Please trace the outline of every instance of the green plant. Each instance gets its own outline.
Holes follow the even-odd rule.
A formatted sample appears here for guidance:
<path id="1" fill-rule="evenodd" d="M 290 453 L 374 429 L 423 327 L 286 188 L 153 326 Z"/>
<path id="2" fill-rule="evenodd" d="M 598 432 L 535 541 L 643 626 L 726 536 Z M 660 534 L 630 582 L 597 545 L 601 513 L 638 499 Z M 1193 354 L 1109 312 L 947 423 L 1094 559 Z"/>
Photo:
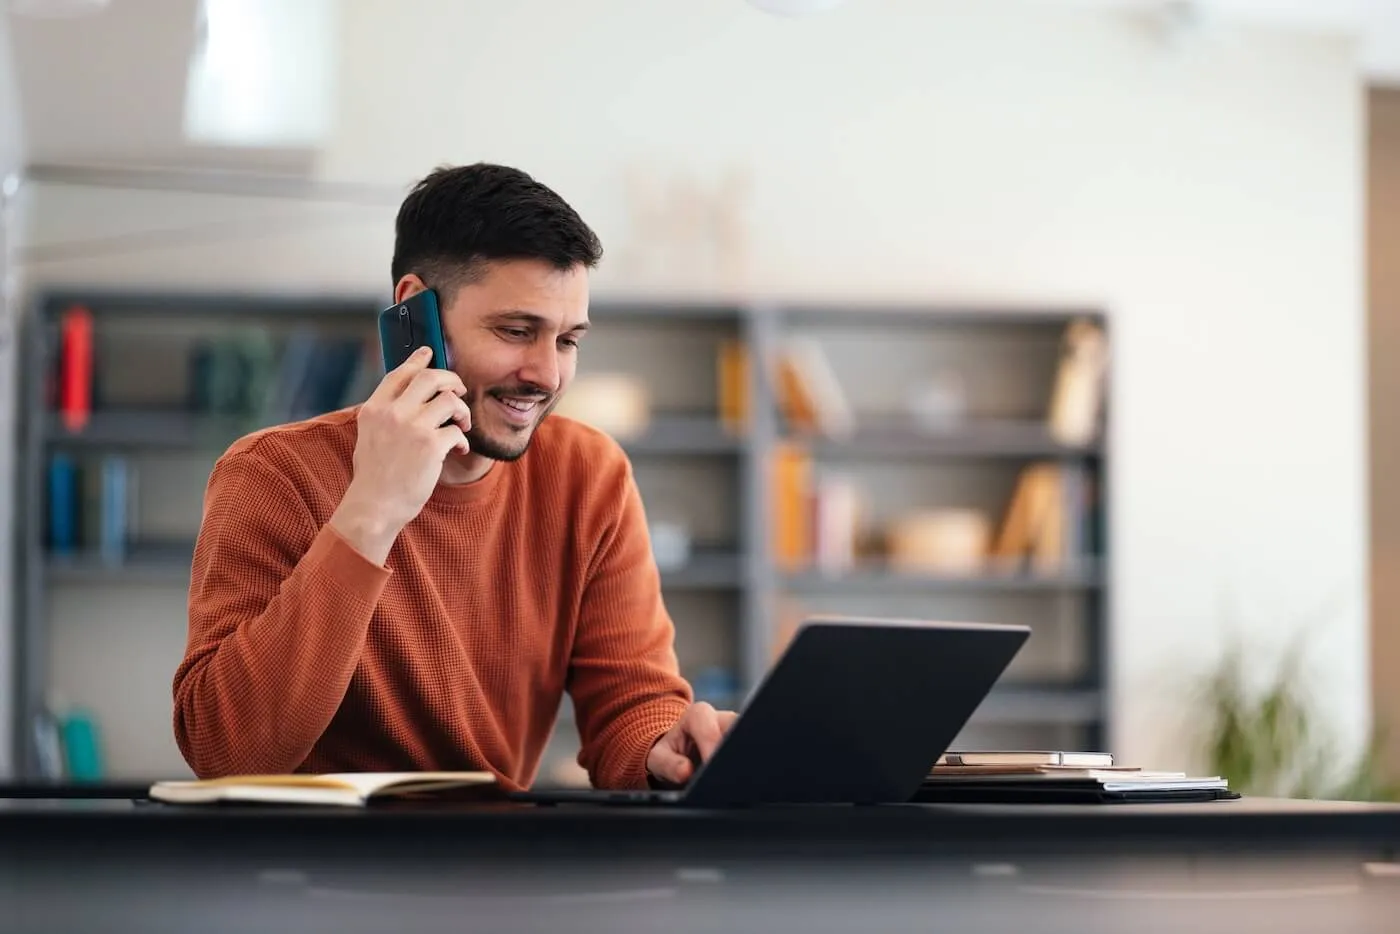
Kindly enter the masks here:
<path id="1" fill-rule="evenodd" d="M 1289 648 L 1279 666 L 1259 689 L 1252 689 L 1245 665 L 1246 657 L 1257 658 L 1257 653 L 1246 653 L 1237 642 L 1228 647 L 1217 667 L 1206 677 L 1202 692 L 1203 752 L 1211 773 L 1226 777 L 1233 789 L 1252 795 L 1343 800 L 1400 800 L 1400 785 L 1385 773 L 1381 763 L 1382 733 L 1378 728 L 1355 761 L 1348 764 L 1319 720 L 1310 702 L 1301 663 L 1302 648 L 1300 641 Z"/>

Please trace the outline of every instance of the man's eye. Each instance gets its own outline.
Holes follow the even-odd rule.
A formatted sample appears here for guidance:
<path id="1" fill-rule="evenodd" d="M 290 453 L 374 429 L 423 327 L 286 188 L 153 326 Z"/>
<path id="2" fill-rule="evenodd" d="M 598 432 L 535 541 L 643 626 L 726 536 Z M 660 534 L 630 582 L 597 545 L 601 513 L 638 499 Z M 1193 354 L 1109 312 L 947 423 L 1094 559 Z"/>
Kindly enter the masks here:
<path id="1" fill-rule="evenodd" d="M 502 331 L 509 336 L 522 339 L 528 336 L 529 332 L 527 330 L 519 328 L 503 328 Z"/>
<path id="2" fill-rule="evenodd" d="M 565 338 L 561 340 L 563 344 L 571 348 L 577 348 L 579 345 L 578 339 L 574 338 Z"/>

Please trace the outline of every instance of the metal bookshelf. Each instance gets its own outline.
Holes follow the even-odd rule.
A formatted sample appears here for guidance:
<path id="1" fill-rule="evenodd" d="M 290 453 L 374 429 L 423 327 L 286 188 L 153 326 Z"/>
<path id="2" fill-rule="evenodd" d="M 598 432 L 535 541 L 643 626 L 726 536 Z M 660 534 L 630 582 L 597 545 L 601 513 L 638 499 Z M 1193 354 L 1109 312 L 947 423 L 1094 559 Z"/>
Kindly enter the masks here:
<path id="1" fill-rule="evenodd" d="M 703 407 L 658 409 L 645 434 L 622 442 L 635 464 L 665 471 L 669 462 L 704 463 L 732 473 L 733 502 L 713 504 L 734 516 L 732 541 L 698 543 L 686 564 L 661 574 L 668 601 L 697 593 L 734 601 L 730 632 L 741 701 L 769 665 L 775 649 L 780 601 L 838 597 L 847 601 L 913 600 L 927 618 L 939 618 L 947 601 L 1074 600 L 1083 608 L 1084 654 L 1081 675 L 1068 681 L 1009 681 L 984 702 L 974 720 L 987 724 L 1046 724 L 1078 728 L 1083 747 L 1102 747 L 1108 734 L 1106 653 L 1110 578 L 1109 552 L 1057 574 L 993 573 L 972 576 L 901 573 L 872 564 L 837 576 L 816 570 L 784 573 L 772 555 L 767 465 L 778 444 L 789 437 L 765 366 L 747 367 L 748 418 L 740 432 Z M 46 379 L 56 359 L 58 317 L 76 303 L 93 313 L 96 329 L 129 319 L 215 327 L 266 323 L 278 328 L 309 324 L 362 331 L 371 340 L 373 316 L 384 297 L 122 292 L 73 289 L 39 295 L 25 323 L 21 477 L 21 592 L 17 594 L 15 762 L 22 778 L 38 778 L 39 760 L 32 727 L 48 696 L 52 641 L 46 622 L 56 594 L 76 588 L 138 585 L 181 590 L 187 586 L 192 539 L 135 541 L 117 564 L 93 552 L 55 558 L 46 548 L 46 462 L 52 451 L 174 453 L 218 449 L 252 427 L 246 420 L 189 412 L 176 405 L 96 408 L 84 428 L 71 433 L 47 404 Z M 752 362 L 768 361 L 788 333 L 856 327 L 861 333 L 897 334 L 900 341 L 937 341 L 946 333 L 975 330 L 989 340 L 1033 333 L 1050 334 L 1076 317 L 1105 318 L 1092 310 L 896 309 L 847 306 L 813 307 L 595 299 L 591 311 L 596 334 L 643 328 L 657 341 L 699 327 L 743 342 Z M 1109 495 L 1107 432 L 1086 448 L 1067 449 L 1052 442 L 1040 419 L 1019 415 L 971 421 L 947 432 L 929 433 L 893 418 L 865 421 L 849 439 L 809 438 L 811 455 L 820 463 L 875 462 L 918 472 L 923 464 L 1012 465 L 1040 458 L 1092 463 L 1098 472 L 1105 528 Z M 169 720 L 142 727 L 169 731 Z M 579 371 L 589 368 L 587 348 Z M 560 729 L 569 723 L 566 703 Z"/>
<path id="2" fill-rule="evenodd" d="M 1013 470 L 1035 461 L 1088 468 L 1097 480 L 1099 554 L 1078 557 L 1053 571 L 987 569 L 976 573 L 913 572 L 858 559 L 853 569 L 838 572 L 810 569 L 772 575 L 773 591 L 823 610 L 822 597 L 833 598 L 836 611 L 879 613 L 879 603 L 893 601 L 900 609 L 892 613 L 933 619 L 974 617 L 1003 622 L 1000 607 L 1015 602 L 1023 613 L 1030 607 L 1033 645 L 1045 622 L 1068 611 L 1080 627 L 1077 673 L 1052 677 L 1006 675 L 975 713 L 971 727 L 1022 726 L 1025 745 L 1105 749 L 1110 733 L 1108 658 L 1111 573 L 1109 411 L 1107 392 L 1095 435 L 1086 445 L 1062 445 L 1051 434 L 1046 416 L 1060 339 L 1069 323 L 1088 319 L 1112 339 L 1106 314 L 1091 308 L 977 308 L 864 306 L 849 304 L 776 307 L 764 332 L 769 342 L 759 350 L 768 354 L 787 335 L 825 340 L 838 383 L 898 382 L 888 371 L 899 351 L 913 347 L 1039 345 L 1033 364 L 1045 370 L 1032 377 L 1008 360 L 971 383 L 966 416 L 944 423 L 924 423 L 908 412 L 890 412 L 887 405 L 865 412 L 857 401 L 853 432 L 836 438 L 777 429 L 774 440 L 796 441 L 805 447 L 818 468 L 844 471 L 862 463 L 881 472 L 877 482 L 898 471 L 911 475 L 942 470 L 976 473 Z M 1039 390 L 1027 403 L 984 409 L 976 398 L 1002 381 L 1017 382 Z M 957 368 L 956 352 L 933 353 L 941 364 Z M 767 408 L 777 404 L 770 387 L 765 387 Z M 1078 739 L 1063 740 L 1065 726 L 1075 729 Z"/>

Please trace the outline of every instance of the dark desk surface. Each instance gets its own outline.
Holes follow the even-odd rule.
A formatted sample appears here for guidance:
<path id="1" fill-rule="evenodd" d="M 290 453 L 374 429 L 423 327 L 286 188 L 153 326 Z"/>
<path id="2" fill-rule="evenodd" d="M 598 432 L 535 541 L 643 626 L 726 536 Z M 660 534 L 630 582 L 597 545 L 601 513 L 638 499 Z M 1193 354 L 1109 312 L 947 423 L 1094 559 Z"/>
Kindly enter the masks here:
<path id="1" fill-rule="evenodd" d="M 86 841 L 152 847 L 218 840 L 221 848 L 350 848 L 368 844 L 379 850 L 436 848 L 467 856 L 477 851 L 498 858 L 517 852 L 571 857 L 607 846 L 610 853 L 654 854 L 668 850 L 753 853 L 932 853 L 1002 847 L 1064 852 L 1193 847 L 1275 852 L 1335 848 L 1383 853 L 1400 848 L 1400 804 L 1253 799 L 1196 804 L 1112 805 L 1014 805 L 936 804 L 870 807 L 785 807 L 723 810 L 593 805 L 538 806 L 501 802 L 374 805 L 364 809 L 287 806 L 174 806 L 122 798 L 41 798 L 0 798 L 0 847 L 14 851 L 69 847 Z"/>
<path id="2" fill-rule="evenodd" d="M 930 930 L 1143 934 L 1267 929 L 1273 934 L 1395 930 L 1400 874 L 1368 869 L 1400 847 L 1400 806 L 1254 799 L 1209 804 L 1040 806 L 938 805 L 856 808 L 774 808 L 718 811 L 590 806 L 540 807 L 513 804 L 393 805 L 359 809 L 243 806 L 173 807 L 118 798 L 27 798 L 0 799 L 0 895 L 16 907 L 12 922 L 0 911 L 0 930 L 382 931 L 386 930 L 618 932 L 672 930 L 688 932 Z"/>

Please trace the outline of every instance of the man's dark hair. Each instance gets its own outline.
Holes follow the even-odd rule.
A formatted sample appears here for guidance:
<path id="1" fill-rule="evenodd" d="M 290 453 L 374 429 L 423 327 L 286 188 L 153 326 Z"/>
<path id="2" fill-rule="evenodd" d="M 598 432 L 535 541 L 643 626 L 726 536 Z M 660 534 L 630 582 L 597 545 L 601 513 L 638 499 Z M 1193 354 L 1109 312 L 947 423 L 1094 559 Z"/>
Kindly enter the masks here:
<path id="1" fill-rule="evenodd" d="M 519 169 L 484 162 L 462 166 L 437 168 L 416 184 L 400 206 L 396 221 L 396 237 L 391 272 L 395 286 L 404 275 L 415 272 L 428 286 L 439 290 L 445 303 L 455 289 L 479 278 L 492 260 L 531 259 L 544 261 L 563 271 L 581 264 L 591 269 L 601 260 L 602 247 L 598 237 L 563 198 Z"/>

